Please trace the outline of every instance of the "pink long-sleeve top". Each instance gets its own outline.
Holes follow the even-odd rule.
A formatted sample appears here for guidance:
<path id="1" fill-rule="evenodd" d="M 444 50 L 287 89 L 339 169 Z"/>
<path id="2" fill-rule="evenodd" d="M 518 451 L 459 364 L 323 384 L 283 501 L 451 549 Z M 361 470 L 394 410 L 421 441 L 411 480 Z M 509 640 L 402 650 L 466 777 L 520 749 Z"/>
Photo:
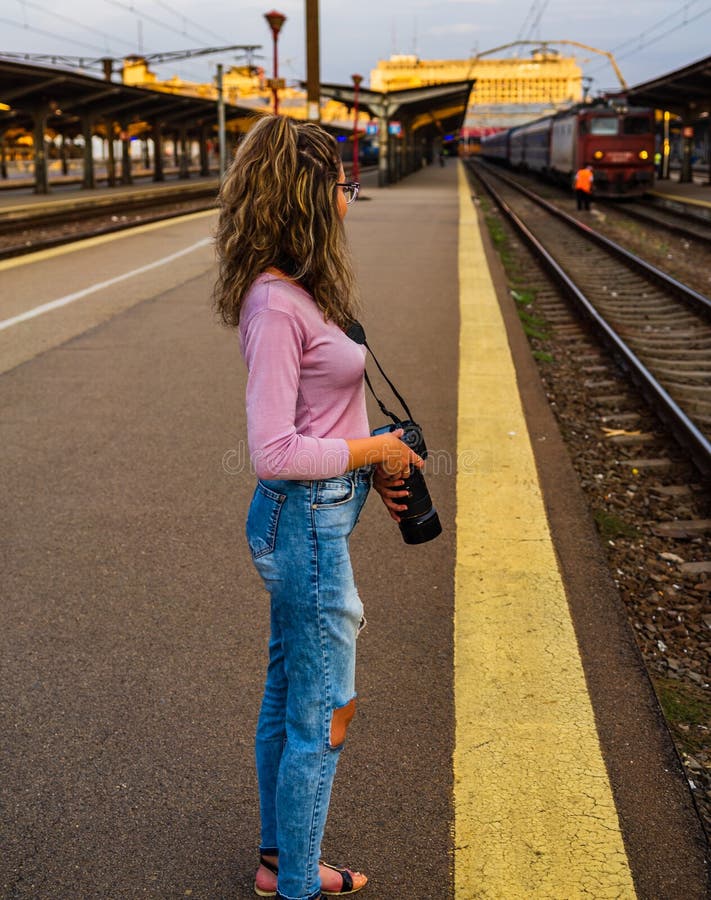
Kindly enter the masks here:
<path id="1" fill-rule="evenodd" d="M 327 322 L 311 296 L 295 283 L 264 273 L 256 278 L 244 300 L 239 321 L 240 346 L 248 369 L 246 400 L 249 452 L 257 477 L 267 479 L 314 480 L 342 474 L 348 469 L 349 453 L 346 439 L 369 437 L 363 382 L 366 349 L 352 341 L 334 322 Z"/>

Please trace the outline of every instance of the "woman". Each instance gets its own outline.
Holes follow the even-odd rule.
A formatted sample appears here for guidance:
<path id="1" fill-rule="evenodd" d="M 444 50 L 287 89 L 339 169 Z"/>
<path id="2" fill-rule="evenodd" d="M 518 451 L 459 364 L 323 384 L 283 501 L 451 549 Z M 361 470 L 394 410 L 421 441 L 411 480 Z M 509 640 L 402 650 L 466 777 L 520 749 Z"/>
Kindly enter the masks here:
<path id="1" fill-rule="evenodd" d="M 364 611 L 354 584 L 347 543 L 365 501 L 372 479 L 391 515 L 397 519 L 403 477 L 423 462 L 399 438 L 401 432 L 370 437 L 363 390 L 365 350 L 345 334 L 355 315 L 354 285 L 343 225 L 348 203 L 357 195 L 357 185 L 346 183 L 335 140 L 316 125 L 270 116 L 258 121 L 239 147 L 220 194 L 221 210 L 216 240 L 220 268 L 214 296 L 224 322 L 239 329 L 240 344 L 248 369 L 246 400 L 249 452 L 258 480 L 247 518 L 247 536 L 253 560 L 270 595 L 271 623 L 268 670 L 255 741 L 261 820 L 260 864 L 254 881 L 257 895 L 302 900 L 357 892 L 368 882 L 363 874 L 320 862 L 320 849 L 338 757 L 355 710 L 355 644 Z"/>

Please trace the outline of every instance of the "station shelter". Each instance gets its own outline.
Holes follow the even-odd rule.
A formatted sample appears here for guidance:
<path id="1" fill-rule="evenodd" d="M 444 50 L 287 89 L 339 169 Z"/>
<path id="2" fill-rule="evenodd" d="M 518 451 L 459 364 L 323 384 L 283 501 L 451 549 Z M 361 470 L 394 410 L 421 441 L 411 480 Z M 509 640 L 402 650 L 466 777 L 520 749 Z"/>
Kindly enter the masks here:
<path id="1" fill-rule="evenodd" d="M 626 93 L 628 101 L 635 105 L 652 107 L 660 111 L 663 124 L 662 147 L 662 167 L 661 177 L 669 177 L 671 116 L 678 116 L 681 121 L 681 163 L 680 182 L 691 182 L 694 157 L 698 156 L 706 161 L 708 168 L 708 183 L 711 183 L 711 134 L 709 128 L 709 118 L 711 114 L 711 55 L 689 65 L 657 78 L 630 88 Z"/>
<path id="2" fill-rule="evenodd" d="M 153 180 L 157 182 L 165 180 L 163 142 L 173 139 L 180 178 L 188 178 L 190 174 L 190 144 L 197 142 L 199 149 L 199 173 L 209 175 L 209 144 L 217 144 L 218 105 L 212 100 L 125 85 L 58 67 L 43 66 L 4 59 L 0 55 L 0 176 L 7 177 L 5 136 L 11 131 L 25 132 L 33 136 L 34 190 L 41 195 L 49 192 L 48 152 L 57 146 L 46 141 L 47 135 L 61 139 L 60 157 L 66 173 L 65 141 L 80 138 L 83 146 L 83 188 L 94 188 L 96 183 L 93 138 L 98 136 L 107 140 L 107 179 L 110 186 L 117 182 L 114 142 L 117 138 L 121 143 L 120 184 L 132 184 L 131 140 L 144 137 L 153 147 L 152 160 Z M 254 109 L 225 104 L 228 144 L 247 130 L 259 114 Z"/>
<path id="3" fill-rule="evenodd" d="M 359 88 L 357 102 L 358 110 L 369 114 L 377 123 L 378 161 L 378 185 L 384 186 L 395 182 L 433 160 L 446 141 L 458 133 L 464 122 L 470 95 L 475 80 L 388 91 L 381 91 Z M 336 100 L 352 110 L 356 104 L 356 86 L 321 83 L 320 88 L 321 95 Z"/>

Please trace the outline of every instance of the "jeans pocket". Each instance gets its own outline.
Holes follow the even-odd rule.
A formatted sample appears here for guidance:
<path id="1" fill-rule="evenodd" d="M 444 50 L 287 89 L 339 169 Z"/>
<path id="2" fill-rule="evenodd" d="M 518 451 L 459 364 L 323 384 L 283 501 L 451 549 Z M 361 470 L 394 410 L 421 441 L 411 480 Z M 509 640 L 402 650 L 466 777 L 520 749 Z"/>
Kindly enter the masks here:
<path id="1" fill-rule="evenodd" d="M 246 535 L 252 556 L 255 560 L 272 552 L 276 544 L 278 521 L 286 495 L 273 491 L 258 481 L 248 513 L 246 525 Z"/>
<path id="2" fill-rule="evenodd" d="M 314 509 L 337 507 L 345 504 L 354 498 L 355 490 L 355 483 L 351 478 L 345 476 L 320 480 L 314 484 L 314 497 L 312 505 Z"/>

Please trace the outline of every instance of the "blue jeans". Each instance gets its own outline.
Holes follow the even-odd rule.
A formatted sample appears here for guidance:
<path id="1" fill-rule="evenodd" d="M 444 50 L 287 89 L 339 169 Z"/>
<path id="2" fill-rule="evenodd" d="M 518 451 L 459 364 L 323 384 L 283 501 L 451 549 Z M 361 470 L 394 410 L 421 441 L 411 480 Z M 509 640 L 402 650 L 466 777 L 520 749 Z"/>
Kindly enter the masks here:
<path id="1" fill-rule="evenodd" d="M 247 535 L 252 557 L 271 597 L 271 630 L 267 676 L 256 736 L 256 757 L 261 813 L 261 853 L 279 853 L 278 896 L 292 900 L 309 900 L 320 895 L 319 858 L 336 765 L 355 706 L 355 645 L 363 608 L 354 583 L 348 542 L 371 486 L 371 469 L 362 469 L 335 478 L 313 481 L 270 480 L 258 482 L 247 517 Z"/>

